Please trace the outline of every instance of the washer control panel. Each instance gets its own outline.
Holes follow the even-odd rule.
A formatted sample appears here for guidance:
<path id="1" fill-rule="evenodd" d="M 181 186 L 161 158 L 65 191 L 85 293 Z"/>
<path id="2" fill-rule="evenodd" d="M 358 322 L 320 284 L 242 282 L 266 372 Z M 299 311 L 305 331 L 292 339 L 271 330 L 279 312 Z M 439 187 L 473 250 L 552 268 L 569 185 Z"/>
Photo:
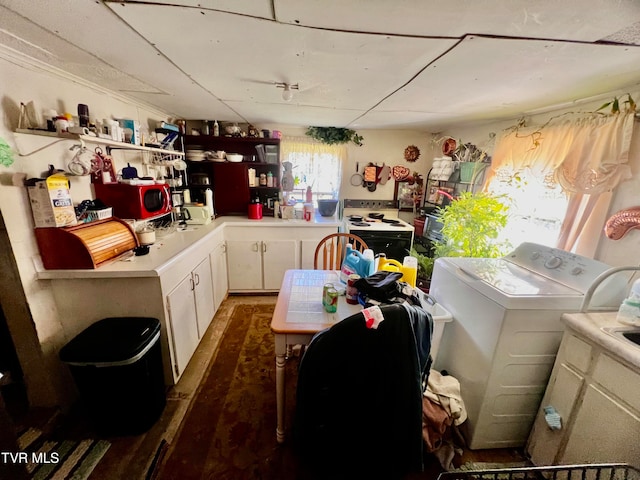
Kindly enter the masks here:
<path id="1" fill-rule="evenodd" d="M 504 258 L 505 260 L 575 289 L 583 293 L 587 290 L 597 276 L 611 267 L 596 260 L 559 249 L 529 242 L 524 242 Z"/>

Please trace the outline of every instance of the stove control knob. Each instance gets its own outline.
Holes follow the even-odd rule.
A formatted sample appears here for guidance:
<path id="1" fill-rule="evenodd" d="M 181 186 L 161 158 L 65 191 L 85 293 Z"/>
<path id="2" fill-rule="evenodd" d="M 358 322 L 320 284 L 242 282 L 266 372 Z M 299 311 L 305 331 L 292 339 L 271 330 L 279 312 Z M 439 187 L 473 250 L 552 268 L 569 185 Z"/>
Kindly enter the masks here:
<path id="1" fill-rule="evenodd" d="M 556 256 L 553 256 L 546 260 L 544 264 L 545 267 L 551 269 L 555 269 L 562 265 L 562 263 L 563 263 L 561 258 Z"/>
<path id="2" fill-rule="evenodd" d="M 537 260 L 540 256 L 540 253 L 538 252 L 533 252 L 531 255 L 531 259 L 533 260 Z"/>
<path id="3" fill-rule="evenodd" d="M 574 275 L 578 275 L 582 273 L 583 273 L 584 269 L 581 267 L 577 267 L 579 266 L 575 267 L 571 270 L 571 274 Z"/>

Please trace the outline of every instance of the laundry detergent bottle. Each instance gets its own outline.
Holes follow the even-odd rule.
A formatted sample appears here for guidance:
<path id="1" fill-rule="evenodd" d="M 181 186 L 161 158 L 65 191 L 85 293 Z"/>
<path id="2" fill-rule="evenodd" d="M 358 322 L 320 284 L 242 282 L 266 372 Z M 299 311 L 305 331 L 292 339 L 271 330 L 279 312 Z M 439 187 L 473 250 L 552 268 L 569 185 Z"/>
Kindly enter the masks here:
<path id="1" fill-rule="evenodd" d="M 373 273 L 373 251 L 361 253 L 353 249 L 351 244 L 346 244 L 346 254 L 342 264 L 340 275 L 340 281 L 346 284 L 350 274 L 357 274 L 364 278 L 367 277 Z"/>

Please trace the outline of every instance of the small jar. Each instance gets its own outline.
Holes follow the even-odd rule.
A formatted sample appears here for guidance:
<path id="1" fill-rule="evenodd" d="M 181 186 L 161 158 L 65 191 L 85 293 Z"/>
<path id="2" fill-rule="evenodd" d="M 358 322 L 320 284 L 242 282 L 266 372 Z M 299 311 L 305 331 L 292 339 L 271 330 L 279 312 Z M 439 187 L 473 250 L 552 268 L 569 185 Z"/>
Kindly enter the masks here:
<path id="1" fill-rule="evenodd" d="M 259 176 L 259 185 L 262 186 L 267 186 L 267 178 L 266 174 L 262 173 Z"/>
<path id="2" fill-rule="evenodd" d="M 266 186 L 269 187 L 273 187 L 274 185 L 273 180 L 273 176 L 272 172 L 268 172 L 266 176 Z"/>

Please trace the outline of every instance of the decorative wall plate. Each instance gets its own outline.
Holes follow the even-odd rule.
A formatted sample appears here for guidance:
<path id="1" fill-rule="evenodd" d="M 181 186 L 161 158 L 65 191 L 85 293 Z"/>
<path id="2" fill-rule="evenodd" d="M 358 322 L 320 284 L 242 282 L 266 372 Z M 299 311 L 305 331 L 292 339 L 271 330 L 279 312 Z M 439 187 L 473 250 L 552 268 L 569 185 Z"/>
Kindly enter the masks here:
<path id="1" fill-rule="evenodd" d="M 404 166 L 400 165 L 397 165 L 392 168 L 392 174 L 393 176 L 396 181 L 403 181 L 408 178 L 411 172 L 410 169 Z"/>
<path id="2" fill-rule="evenodd" d="M 448 156 L 449 155 L 453 154 L 455 150 L 457 145 L 456 141 L 452 138 L 449 138 L 443 142 L 442 149 L 443 154 Z"/>
<path id="3" fill-rule="evenodd" d="M 420 152 L 417 146 L 413 145 L 411 145 L 406 148 L 404 152 L 404 159 L 410 162 L 415 162 L 418 158 L 420 156 Z"/>

